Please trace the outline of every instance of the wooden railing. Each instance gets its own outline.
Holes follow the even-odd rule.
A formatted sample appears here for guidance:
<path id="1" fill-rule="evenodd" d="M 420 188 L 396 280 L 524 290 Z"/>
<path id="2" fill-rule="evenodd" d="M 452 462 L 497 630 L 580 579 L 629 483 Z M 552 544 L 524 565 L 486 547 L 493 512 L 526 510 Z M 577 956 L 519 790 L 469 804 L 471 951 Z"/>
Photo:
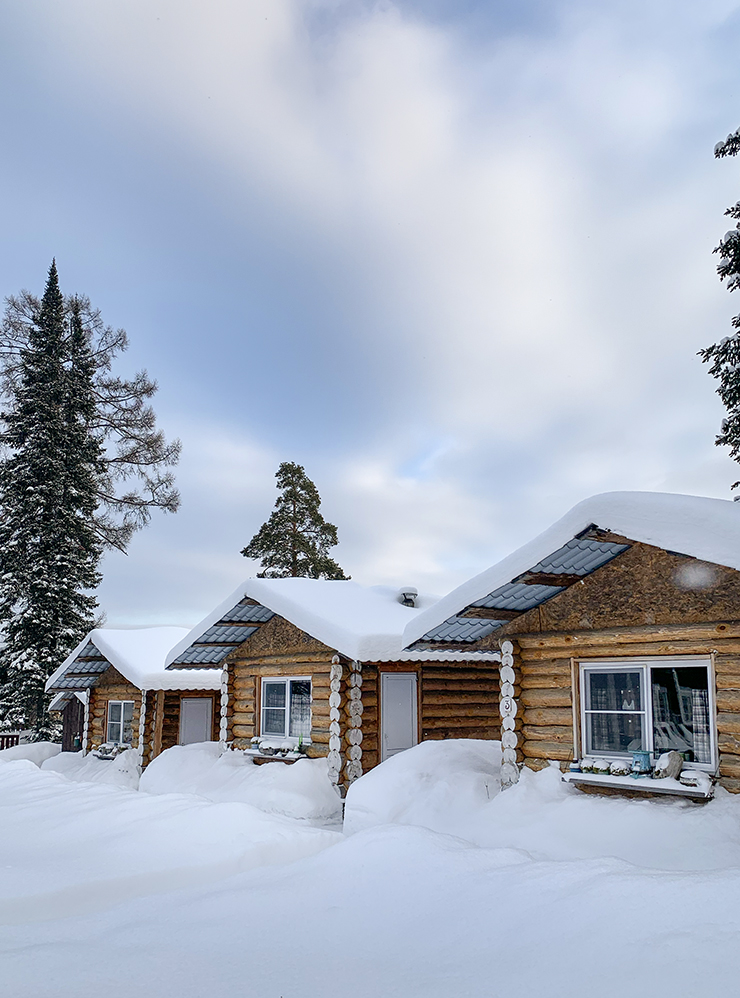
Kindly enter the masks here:
<path id="1" fill-rule="evenodd" d="M 19 745 L 20 733 L 16 732 L 12 733 L 0 733 L 0 750 L 2 750 Z"/>

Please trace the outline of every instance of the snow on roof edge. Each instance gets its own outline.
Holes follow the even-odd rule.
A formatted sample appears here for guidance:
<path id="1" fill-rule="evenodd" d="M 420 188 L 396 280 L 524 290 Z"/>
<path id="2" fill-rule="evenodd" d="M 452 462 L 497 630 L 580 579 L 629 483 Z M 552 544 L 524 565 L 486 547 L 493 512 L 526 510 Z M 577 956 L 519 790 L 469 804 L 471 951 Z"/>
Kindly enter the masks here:
<path id="1" fill-rule="evenodd" d="M 637 492 L 608 492 L 589 497 L 579 503 L 543 532 L 492 566 L 462 584 L 410 621 L 404 631 L 403 644 L 407 648 L 429 631 L 474 602 L 513 580 L 593 524 L 634 541 L 685 554 L 698 559 L 740 570 L 740 505 L 728 500 L 669 493 Z"/>
<path id="2" fill-rule="evenodd" d="M 67 669 L 91 641 L 111 665 L 139 690 L 216 690 L 220 688 L 220 674 L 210 669 L 187 669 L 167 670 L 165 666 L 165 651 L 161 648 L 155 648 L 150 660 L 144 662 L 150 649 L 135 649 L 127 654 L 122 651 L 121 640 L 123 636 L 148 632 L 162 643 L 167 643 L 175 636 L 175 632 L 188 633 L 184 627 L 154 627 L 136 628 L 96 628 L 90 631 L 45 683 L 45 690 L 49 690 L 62 678 Z"/>
<path id="3" fill-rule="evenodd" d="M 244 598 L 251 598 L 301 629 L 348 659 L 364 662 L 421 661 L 467 661 L 471 656 L 498 661 L 498 653 L 455 651 L 407 651 L 403 648 L 401 631 L 382 635 L 369 629 L 366 633 L 358 634 L 337 621 L 339 613 L 330 609 L 325 614 L 301 605 L 294 595 L 269 584 L 288 580 L 264 580 L 251 578 L 246 580 L 191 630 L 188 635 L 175 645 L 166 656 L 166 667 L 171 670 L 176 659 Z M 374 587 L 364 587 L 349 581 L 299 580 L 305 582 L 332 585 L 348 585 L 367 595 L 370 600 L 375 598 Z"/>

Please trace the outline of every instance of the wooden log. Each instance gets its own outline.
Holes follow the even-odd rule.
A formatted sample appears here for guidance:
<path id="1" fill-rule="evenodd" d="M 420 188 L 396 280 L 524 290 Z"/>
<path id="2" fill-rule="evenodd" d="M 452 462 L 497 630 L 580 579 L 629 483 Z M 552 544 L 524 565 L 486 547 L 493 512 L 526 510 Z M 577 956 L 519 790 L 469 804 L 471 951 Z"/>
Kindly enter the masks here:
<path id="1" fill-rule="evenodd" d="M 572 705 L 570 685 L 568 689 L 540 689 L 523 691 L 521 697 L 521 704 L 525 707 L 564 707 Z"/>
<path id="2" fill-rule="evenodd" d="M 732 793 L 740 793 L 740 778 L 720 777 L 719 782 L 722 787 Z"/>
<path id="3" fill-rule="evenodd" d="M 572 683 L 569 661 L 564 660 L 564 665 L 559 674 L 536 675 L 522 674 L 521 685 L 522 690 L 539 689 L 571 689 Z"/>
<path id="4" fill-rule="evenodd" d="M 499 740 L 500 736 L 500 729 L 497 727 L 475 728 L 468 728 L 462 729 L 454 728 L 428 729 L 424 727 L 422 730 L 422 736 L 423 740 L 443 740 L 453 738 L 480 739 L 481 740 Z M 363 763 L 366 755 L 365 748 L 365 741 L 363 741 Z M 371 768 L 369 763 L 367 768 Z"/>
<path id="5" fill-rule="evenodd" d="M 720 756 L 720 775 L 736 778 L 740 778 L 740 757 L 730 754 L 722 753 Z"/>
<path id="6" fill-rule="evenodd" d="M 255 677 L 236 677 L 230 685 L 229 691 L 231 696 L 236 697 L 250 697 L 254 699 L 256 691 L 255 686 Z"/>
<path id="7" fill-rule="evenodd" d="M 573 720 L 572 708 L 537 708 L 527 707 L 523 712 L 522 720 L 525 724 L 536 725 L 570 725 L 572 728 Z M 517 716 L 517 720 L 521 719 Z"/>
<path id="8" fill-rule="evenodd" d="M 442 718 L 459 715 L 462 709 L 467 717 L 483 717 L 494 716 L 499 717 L 499 707 L 497 699 L 489 703 L 474 706 L 453 702 L 443 705 L 422 703 L 422 714 L 424 718 Z"/>
<path id="9" fill-rule="evenodd" d="M 532 677 L 541 677 L 558 676 L 564 673 L 569 674 L 569 660 L 570 656 L 563 656 L 559 658 L 528 659 L 521 659 L 520 666 L 522 675 L 522 679 Z"/>
<path id="10" fill-rule="evenodd" d="M 255 733 L 253 725 L 249 725 L 233 724 L 231 727 L 231 731 L 234 738 L 238 738 L 251 739 Z"/>
<path id="11" fill-rule="evenodd" d="M 424 677 L 422 682 L 425 693 L 430 692 L 442 692 L 446 690 L 454 692 L 462 690 L 472 692 L 482 691 L 486 692 L 491 691 L 498 692 L 499 688 L 498 680 L 494 681 L 491 679 L 469 680 L 463 682 L 452 679 L 428 679 Z"/>
<path id="12" fill-rule="evenodd" d="M 717 711 L 740 712 L 740 691 L 732 690 L 717 691 L 716 700 Z"/>
<path id="13" fill-rule="evenodd" d="M 738 756 L 740 757 L 740 732 L 736 734 L 723 732 L 720 732 L 718 736 L 718 745 L 720 752 Z"/>
<path id="14" fill-rule="evenodd" d="M 474 727 L 480 727 L 487 728 L 489 725 L 483 723 L 481 718 L 477 717 L 463 716 L 433 717 L 423 716 L 422 721 L 423 728 L 428 729 L 453 728 L 460 729 Z M 500 716 L 491 714 L 490 719 L 490 727 L 500 728 Z"/>
<path id="15" fill-rule="evenodd" d="M 255 712 L 234 711 L 231 717 L 232 723 L 236 725 L 254 725 L 255 721 Z"/>
<path id="16" fill-rule="evenodd" d="M 285 668 L 294 672 L 305 666 L 320 667 L 328 674 L 332 661 L 324 654 L 307 652 L 301 649 L 288 649 L 280 654 L 252 656 L 240 656 L 231 660 L 233 666 L 257 670 L 258 673 L 263 674 L 270 670 Z"/>
<path id="17" fill-rule="evenodd" d="M 549 765 L 549 760 L 536 758 L 527 758 L 525 763 L 528 769 L 530 769 L 536 772 L 548 767 Z"/>
<path id="18" fill-rule="evenodd" d="M 549 632 L 522 634 L 517 634 L 516 638 L 522 650 L 522 657 L 528 657 L 528 653 L 531 649 L 554 648 L 566 648 L 583 644 L 621 646 L 628 643 L 651 642 L 717 641 L 722 638 L 731 638 L 740 639 L 740 621 L 722 621 L 714 623 L 700 623 L 689 625 L 641 625 L 575 632 Z"/>
<path id="19" fill-rule="evenodd" d="M 716 688 L 719 690 L 740 690 L 740 673 L 734 674 L 723 673 L 723 674 L 716 674 Z"/>
<path id="20" fill-rule="evenodd" d="M 539 726 L 523 725 L 523 738 L 528 741 L 551 741 L 561 743 L 573 744 L 573 730 L 572 725 L 567 726 L 549 725 Z"/>
<path id="21" fill-rule="evenodd" d="M 706 657 L 716 648 L 717 642 L 695 643 L 690 644 L 670 643 L 631 644 L 627 642 L 623 644 L 605 645 L 589 644 L 584 640 L 578 647 L 569 647 L 556 650 L 548 649 L 538 653 L 535 649 L 527 652 L 533 662 L 539 657 L 550 659 L 554 651 L 561 656 L 561 661 L 565 662 L 572 657 L 580 659 L 596 658 L 604 660 L 644 657 L 663 657 L 686 656 Z"/>
<path id="22" fill-rule="evenodd" d="M 726 672 L 731 672 L 740 673 L 740 655 L 729 647 L 729 643 L 724 641 L 719 641 L 715 653 L 715 669 L 717 673 Z M 740 644 L 734 641 L 732 644 Z"/>
<path id="23" fill-rule="evenodd" d="M 728 713 L 722 712 L 717 714 L 717 728 L 720 733 L 736 734 L 740 735 L 740 713 Z"/>
<path id="24" fill-rule="evenodd" d="M 572 742 L 570 746 L 558 742 L 544 741 L 529 742 L 525 741 L 521 746 L 523 754 L 527 758 L 549 759 L 567 761 L 571 761 L 573 758 Z"/>
<path id="25" fill-rule="evenodd" d="M 478 706 L 487 706 L 493 703 L 498 711 L 498 691 L 490 694 L 486 693 L 465 693 L 461 692 L 455 695 L 450 693 L 441 694 L 435 693 L 428 693 L 425 687 L 422 697 L 422 710 L 428 706 L 439 705 L 447 705 L 464 704 L 471 707 Z"/>

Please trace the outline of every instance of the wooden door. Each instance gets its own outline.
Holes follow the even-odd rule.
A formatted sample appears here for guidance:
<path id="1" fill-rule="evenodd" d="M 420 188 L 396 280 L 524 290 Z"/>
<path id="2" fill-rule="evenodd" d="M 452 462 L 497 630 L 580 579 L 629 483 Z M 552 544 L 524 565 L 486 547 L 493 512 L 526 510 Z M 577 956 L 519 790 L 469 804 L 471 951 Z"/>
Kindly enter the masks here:
<path id="1" fill-rule="evenodd" d="M 81 750 L 82 742 L 85 708 L 83 704 L 77 696 L 73 696 L 66 705 L 62 715 L 62 752 L 75 752 Z"/>
<path id="2" fill-rule="evenodd" d="M 418 743 L 417 696 L 417 677 L 415 673 L 404 673 L 389 672 L 381 674 L 381 761 Z"/>

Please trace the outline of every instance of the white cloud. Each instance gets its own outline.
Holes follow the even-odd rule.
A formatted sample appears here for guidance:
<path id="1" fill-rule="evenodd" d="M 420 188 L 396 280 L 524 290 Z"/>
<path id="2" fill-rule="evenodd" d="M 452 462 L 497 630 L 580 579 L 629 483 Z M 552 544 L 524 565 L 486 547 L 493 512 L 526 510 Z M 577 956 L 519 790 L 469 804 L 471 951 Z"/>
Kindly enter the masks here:
<path id="1" fill-rule="evenodd" d="M 724 495 L 734 470 L 711 446 L 720 410 L 694 351 L 724 334 L 731 306 L 718 287 L 709 252 L 723 225 L 720 211 L 737 197 L 737 176 L 711 160 L 712 142 L 738 121 L 725 119 L 718 133 L 706 108 L 739 72 L 713 55 L 734 3 L 564 4 L 559 27 L 551 34 L 492 36 L 471 46 L 458 34 L 395 6 L 335 3 L 331 30 L 312 34 L 302 16 L 312 6 L 288 0 L 194 2 L 70 0 L 54 7 L 47 27 L 82 86 L 97 88 L 104 106 L 129 114 L 200 162 L 213 202 L 248 225 L 245 191 L 260 202 L 268 225 L 307 256 L 327 245 L 346 271 L 326 274 L 327 293 L 357 309 L 356 333 L 389 370 L 375 402 L 379 431 L 373 437 L 373 410 L 352 457 L 338 453 L 331 438 L 316 440 L 311 457 L 322 475 L 319 484 L 343 538 L 338 558 L 361 581 L 408 580 L 442 590 L 554 518 L 587 493 L 620 487 L 688 489 Z M 272 473 L 285 454 L 253 441 L 249 426 L 185 427 L 184 512 L 136 542 L 130 559 L 168 582 L 166 604 L 193 607 L 244 568 L 231 552 L 248 541 L 246 522 L 260 523 L 272 504 Z M 122 607 L 138 570 L 123 573 L 110 559 L 110 591 Z M 421 440 L 435 440 L 424 463 L 413 462 Z M 715 115 L 736 113 L 726 92 Z M 362 371 L 337 370 L 335 379 L 362 377 Z M 397 412 L 390 431 L 380 417 Z"/>

